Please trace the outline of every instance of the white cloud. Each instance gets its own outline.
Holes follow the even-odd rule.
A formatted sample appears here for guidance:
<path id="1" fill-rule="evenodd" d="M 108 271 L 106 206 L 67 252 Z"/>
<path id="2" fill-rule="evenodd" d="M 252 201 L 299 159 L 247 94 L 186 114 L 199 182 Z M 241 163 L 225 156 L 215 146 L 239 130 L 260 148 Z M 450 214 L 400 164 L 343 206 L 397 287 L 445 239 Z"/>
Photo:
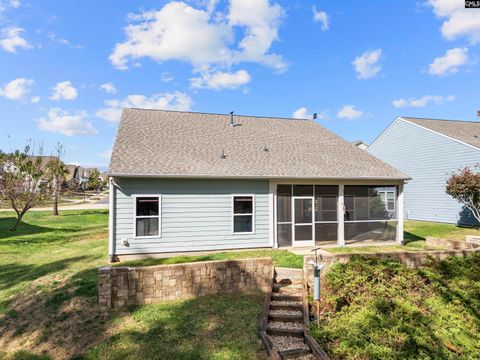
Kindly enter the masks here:
<path id="1" fill-rule="evenodd" d="M 21 2 L 18 0 L 10 0 L 9 3 L 10 6 L 14 8 L 19 8 L 21 6 Z"/>
<path id="2" fill-rule="evenodd" d="M 72 85 L 70 81 L 63 81 L 65 82 L 61 82 L 57 83 L 53 89 L 52 95 L 51 95 L 50 99 L 55 100 L 73 100 L 77 98 L 78 93 L 76 88 Z"/>
<path id="3" fill-rule="evenodd" d="M 8 99 L 13 100 L 21 100 L 25 98 L 25 97 L 30 91 L 34 83 L 33 79 L 22 78 L 18 78 L 11 81 L 6 84 L 0 88 L 0 95 Z"/>
<path id="4" fill-rule="evenodd" d="M 104 83 L 100 85 L 100 89 L 105 91 L 106 93 L 111 94 L 115 94 L 117 90 L 113 83 L 109 82 L 110 83 Z"/>
<path id="5" fill-rule="evenodd" d="M 217 90 L 224 89 L 234 89 L 246 84 L 250 81 L 250 76 L 248 72 L 244 70 L 239 70 L 236 72 L 220 72 L 220 71 L 213 73 L 206 72 L 202 73 L 200 77 L 192 78 L 190 79 L 192 88 L 205 88 Z"/>
<path id="6" fill-rule="evenodd" d="M 86 112 L 82 111 L 74 113 L 70 113 L 59 108 L 53 108 L 48 111 L 47 118 L 43 117 L 37 120 L 38 127 L 42 130 L 54 133 L 60 133 L 66 136 L 87 135 L 93 135 L 97 134 L 97 130 L 93 127 L 92 123 L 86 120 L 87 114 Z"/>
<path id="7" fill-rule="evenodd" d="M 293 112 L 292 117 L 296 119 L 311 119 L 312 117 L 312 115 L 308 113 L 308 111 L 306 107 L 302 107 Z"/>
<path id="8" fill-rule="evenodd" d="M 31 97 L 30 101 L 35 104 L 39 103 L 41 99 L 39 96 L 34 96 L 32 97 Z"/>
<path id="9" fill-rule="evenodd" d="M 204 70 L 214 66 L 229 68 L 232 64 L 244 61 L 261 63 L 280 71 L 285 69 L 286 65 L 281 56 L 269 52 L 271 45 L 278 37 L 278 28 L 284 10 L 277 4 L 270 4 L 268 0 L 230 0 L 230 5 L 226 14 L 213 11 L 216 2 L 210 2 L 207 10 L 194 8 L 182 2 L 172 1 L 168 3 L 158 11 L 149 11 L 129 16 L 132 23 L 125 28 L 126 40 L 116 44 L 114 49 L 110 56 L 110 60 L 114 66 L 120 69 L 126 69 L 129 65 L 129 61 L 147 57 L 156 61 L 177 60 L 188 62 L 197 70 Z M 234 29 L 243 30 L 243 37 L 235 43 Z"/>
<path id="10" fill-rule="evenodd" d="M 345 105 L 337 112 L 337 117 L 342 118 L 349 119 L 347 120 L 352 120 L 360 118 L 364 115 L 363 111 L 356 109 L 354 105 Z"/>
<path id="11" fill-rule="evenodd" d="M 435 58 L 433 62 L 429 65 L 429 69 L 428 71 L 430 75 L 443 76 L 450 75 L 455 73 L 459 71 L 459 67 L 468 63 L 469 59 L 468 48 L 454 48 L 447 51 L 443 56 Z"/>
<path id="12" fill-rule="evenodd" d="M 368 79 L 373 77 L 377 75 L 380 71 L 381 67 L 378 63 L 381 57 L 382 51 L 381 49 L 377 49 L 372 51 L 368 51 L 357 57 L 355 59 L 352 63 L 354 66 L 358 79 Z"/>
<path id="13" fill-rule="evenodd" d="M 441 27 L 441 32 L 443 37 L 448 40 L 453 40 L 462 37 L 467 38 L 471 44 L 476 44 L 480 42 L 480 10 L 476 9 L 465 9 L 465 4 L 463 0 L 428 0 L 428 4 L 433 8 L 434 12 L 437 16 L 445 19 Z"/>
<path id="14" fill-rule="evenodd" d="M 306 107 L 301 107 L 299 108 L 293 112 L 292 117 L 296 119 L 313 119 L 313 114 L 309 113 Z M 317 113 L 317 119 L 322 120 L 328 120 L 329 117 L 327 111 L 323 111 L 319 113 Z"/>
<path id="15" fill-rule="evenodd" d="M 31 45 L 21 36 L 25 29 L 18 27 L 9 27 L 1 30 L 0 35 L 0 47 L 4 50 L 11 53 L 16 53 L 18 49 L 30 49 Z"/>
<path id="16" fill-rule="evenodd" d="M 323 31 L 327 31 L 330 27 L 329 17 L 327 13 L 324 11 L 318 11 L 314 5 L 312 9 L 314 21 L 321 23 L 322 32 Z"/>
<path id="17" fill-rule="evenodd" d="M 150 97 L 147 97 L 143 95 L 130 95 L 122 100 L 109 100 L 105 101 L 106 107 L 97 111 L 96 116 L 110 122 L 119 122 L 123 108 L 139 108 L 152 109 L 175 110 L 180 110 L 185 111 L 191 109 L 192 101 L 190 97 L 184 93 L 178 92 L 171 92 L 173 93 L 156 94 Z"/>
<path id="18" fill-rule="evenodd" d="M 393 101 L 392 104 L 395 107 L 399 108 L 410 107 L 414 107 L 418 108 L 427 106 L 430 102 L 436 105 L 441 105 L 446 102 L 450 102 L 455 100 L 455 96 L 451 95 L 447 96 L 431 95 L 426 95 L 422 97 L 417 99 L 413 98 L 407 98 L 409 99 L 401 98 Z"/>

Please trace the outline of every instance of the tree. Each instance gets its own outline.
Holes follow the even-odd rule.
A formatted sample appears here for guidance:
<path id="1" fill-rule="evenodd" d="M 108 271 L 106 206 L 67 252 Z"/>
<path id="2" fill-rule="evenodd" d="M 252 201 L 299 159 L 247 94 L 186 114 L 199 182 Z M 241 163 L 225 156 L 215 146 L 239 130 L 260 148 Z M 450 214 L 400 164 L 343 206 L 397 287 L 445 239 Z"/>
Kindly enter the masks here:
<path id="1" fill-rule="evenodd" d="M 0 199 L 5 202 L 10 203 L 17 216 L 16 222 L 10 230 L 15 232 L 26 212 L 43 201 L 48 197 L 49 189 L 49 183 L 44 170 L 44 165 L 42 162 L 42 148 L 37 149 L 40 156 L 33 156 L 35 148 L 28 144 L 23 151 L 17 150 L 13 153 L 7 154 L 4 153 L 0 154 Z"/>
<path id="2" fill-rule="evenodd" d="M 55 154 L 51 161 L 47 164 L 46 169 L 46 174 L 49 181 L 51 194 L 53 203 L 52 212 L 54 216 L 59 216 L 58 207 L 58 198 L 62 188 L 63 183 L 68 172 L 66 165 L 61 160 L 64 154 L 64 148 L 59 142 L 56 147 Z"/>
<path id="3" fill-rule="evenodd" d="M 455 199 L 465 205 L 472 213 L 476 220 L 480 222 L 480 172 L 475 172 L 470 168 L 467 167 L 452 175 L 447 181 L 446 188 L 446 193 L 450 195 Z"/>
<path id="4" fill-rule="evenodd" d="M 97 190 L 99 189 L 101 185 L 100 174 L 98 170 L 96 169 L 94 169 L 90 172 L 89 177 L 87 183 L 87 189 L 92 190 Z"/>

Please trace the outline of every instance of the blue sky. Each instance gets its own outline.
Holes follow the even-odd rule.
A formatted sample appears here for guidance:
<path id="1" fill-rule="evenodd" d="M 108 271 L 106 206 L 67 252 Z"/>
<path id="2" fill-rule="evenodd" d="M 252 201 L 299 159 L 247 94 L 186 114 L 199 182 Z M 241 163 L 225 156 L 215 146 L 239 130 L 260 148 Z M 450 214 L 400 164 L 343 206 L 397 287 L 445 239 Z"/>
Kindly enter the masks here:
<path id="1" fill-rule="evenodd" d="M 232 110 L 239 114 L 287 117 L 310 117 L 313 112 L 319 113 L 319 123 L 349 140 L 363 139 L 370 143 L 396 116 L 412 116 L 475 120 L 476 111 L 480 109 L 479 71 L 480 9 L 464 9 L 464 0 L 396 1 L 280 1 L 269 0 L 191 1 L 122 1 L 114 0 L 71 2 L 61 1 L 0 0 L 0 149 L 7 151 L 24 146 L 28 138 L 44 145 L 46 154 L 52 151 L 58 141 L 66 148 L 65 161 L 107 167 L 121 108 L 125 106 L 226 113 Z"/>

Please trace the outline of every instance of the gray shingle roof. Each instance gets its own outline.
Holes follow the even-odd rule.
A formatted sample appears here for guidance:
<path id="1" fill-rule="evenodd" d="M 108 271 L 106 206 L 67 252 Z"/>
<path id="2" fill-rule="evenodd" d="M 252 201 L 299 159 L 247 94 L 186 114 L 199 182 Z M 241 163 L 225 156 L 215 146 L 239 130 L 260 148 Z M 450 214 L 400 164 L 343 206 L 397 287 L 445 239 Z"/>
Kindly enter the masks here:
<path id="1" fill-rule="evenodd" d="M 451 120 L 429 119 L 419 118 L 401 117 L 408 121 L 445 135 L 476 147 L 480 148 L 480 123 L 478 122 L 467 121 Z"/>
<path id="2" fill-rule="evenodd" d="M 109 175 L 139 176 L 242 177 L 287 178 L 349 178 L 408 179 L 406 175 L 344 140 L 311 120 L 300 120 L 234 115 L 235 126 L 230 126 L 230 115 L 138 109 L 124 109 L 113 149 L 109 170 Z M 226 157 L 221 159 L 222 149 Z M 269 151 L 262 150 L 265 144 Z"/>

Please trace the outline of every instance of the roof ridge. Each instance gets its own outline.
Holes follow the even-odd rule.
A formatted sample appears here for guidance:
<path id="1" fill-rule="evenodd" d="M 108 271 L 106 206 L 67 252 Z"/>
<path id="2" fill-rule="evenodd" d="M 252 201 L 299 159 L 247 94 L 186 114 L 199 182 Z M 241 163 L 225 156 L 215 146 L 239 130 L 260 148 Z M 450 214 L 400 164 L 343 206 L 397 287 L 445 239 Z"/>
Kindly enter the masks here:
<path id="1" fill-rule="evenodd" d="M 141 108 L 129 107 L 124 109 L 134 110 L 149 111 L 171 112 L 176 113 L 197 114 L 212 115 L 216 115 L 229 116 L 229 113 L 214 113 L 210 112 L 190 111 L 175 110 L 161 109 L 155 109 Z M 308 121 L 316 123 L 311 119 L 304 119 L 288 117 L 272 116 L 264 116 L 250 115 L 234 114 L 234 116 L 238 117 L 261 118 L 270 119 L 285 120 L 304 121 Z"/>
<path id="2" fill-rule="evenodd" d="M 480 124 L 480 122 L 479 121 L 467 120 L 449 119 L 445 119 L 429 118 L 410 117 L 400 116 L 400 118 L 405 119 L 428 120 L 426 121 L 437 121 L 454 122 L 471 123 Z"/>

